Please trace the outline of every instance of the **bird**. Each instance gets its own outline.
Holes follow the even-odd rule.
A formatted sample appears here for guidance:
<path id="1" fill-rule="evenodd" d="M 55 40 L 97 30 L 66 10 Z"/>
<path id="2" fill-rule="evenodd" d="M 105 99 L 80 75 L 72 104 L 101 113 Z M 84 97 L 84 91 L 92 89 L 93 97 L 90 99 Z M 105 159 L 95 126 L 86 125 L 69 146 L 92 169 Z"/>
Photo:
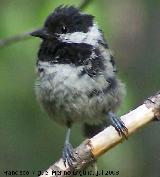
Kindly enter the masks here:
<path id="1" fill-rule="evenodd" d="M 38 52 L 36 66 L 37 78 L 35 84 L 35 92 L 38 100 L 51 119 L 65 127 L 67 129 L 62 156 L 64 163 L 64 165 L 73 166 L 74 161 L 72 144 L 70 142 L 71 129 L 74 123 L 79 122 L 83 127 L 83 131 L 86 137 L 92 137 L 98 132 L 105 128 L 108 122 L 116 129 L 119 136 L 127 137 L 127 129 L 123 121 L 116 116 L 116 111 L 124 98 L 126 92 L 125 85 L 118 77 L 115 61 L 112 53 L 102 31 L 96 22 L 93 15 L 84 13 L 79 9 L 71 5 L 60 5 L 47 17 L 42 28 L 36 30 L 31 33 L 32 36 L 40 38 L 41 42 Z"/>

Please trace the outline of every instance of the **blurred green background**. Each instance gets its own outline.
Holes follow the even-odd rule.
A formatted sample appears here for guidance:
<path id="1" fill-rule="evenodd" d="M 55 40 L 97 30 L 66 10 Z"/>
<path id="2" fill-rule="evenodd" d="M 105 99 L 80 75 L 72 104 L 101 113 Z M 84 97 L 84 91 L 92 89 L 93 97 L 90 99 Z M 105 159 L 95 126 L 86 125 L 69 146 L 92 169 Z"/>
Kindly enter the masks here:
<path id="1" fill-rule="evenodd" d="M 40 107 L 36 100 L 34 92 L 35 68 L 36 56 L 40 40 L 32 37 L 31 39 L 10 45 L 0 49 L 0 176 L 5 176 L 4 171 L 9 170 L 43 170 L 60 157 L 63 146 L 65 132 L 65 128 L 58 125 L 51 121 L 46 114 Z M 115 55 L 117 66 L 118 64 L 119 75 L 126 84 L 128 93 L 119 113 L 122 114 L 134 108 L 142 103 L 145 98 L 151 95 L 160 89 L 160 0 L 151 0 L 94 0 L 84 11 L 94 15 L 99 25 L 103 30 L 109 44 Z M 98 168 L 105 170 L 115 170 L 120 172 L 119 177 L 160 177 L 160 140 L 159 136 L 160 128 L 160 123 L 150 123 L 135 134 L 126 141 L 111 150 L 98 160 Z M 0 38 L 4 38 L 27 31 L 42 26 L 47 15 L 56 7 L 61 4 L 72 4 L 77 6 L 82 2 L 79 0 L 17 0 L 0 0 Z M 84 139 L 80 130 L 80 125 L 75 125 L 72 131 L 72 143 L 75 147 Z M 32 177 L 37 175 L 28 175 Z"/>

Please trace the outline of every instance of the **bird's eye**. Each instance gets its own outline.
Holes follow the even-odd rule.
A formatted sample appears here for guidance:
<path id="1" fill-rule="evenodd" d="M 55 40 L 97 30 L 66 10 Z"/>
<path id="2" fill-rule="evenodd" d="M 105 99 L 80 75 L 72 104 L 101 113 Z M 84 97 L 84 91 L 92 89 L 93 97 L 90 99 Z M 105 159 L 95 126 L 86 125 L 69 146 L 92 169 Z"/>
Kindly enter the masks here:
<path id="1" fill-rule="evenodd" d="M 66 26 L 62 26 L 62 30 L 61 28 L 62 33 L 66 33 L 67 31 L 67 30 Z"/>

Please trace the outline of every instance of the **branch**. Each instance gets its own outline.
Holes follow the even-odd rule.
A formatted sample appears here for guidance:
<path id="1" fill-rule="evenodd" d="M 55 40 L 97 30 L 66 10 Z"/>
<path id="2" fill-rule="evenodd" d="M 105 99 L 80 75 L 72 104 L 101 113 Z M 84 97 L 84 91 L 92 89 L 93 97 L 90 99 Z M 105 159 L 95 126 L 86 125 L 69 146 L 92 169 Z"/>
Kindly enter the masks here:
<path id="1" fill-rule="evenodd" d="M 79 8 L 80 10 L 84 10 L 91 2 L 92 1 L 94 0 L 83 0 L 83 1 L 79 6 Z"/>
<path id="2" fill-rule="evenodd" d="M 109 126 L 101 132 L 93 137 L 93 138 L 86 140 L 81 144 L 74 150 L 74 156 L 75 160 L 73 168 L 68 167 L 65 167 L 62 159 L 61 159 L 49 167 L 40 177 L 52 177 L 56 176 L 61 177 L 68 175 L 66 176 L 71 176 L 78 174 L 78 170 L 81 170 L 87 167 L 92 163 L 94 162 L 94 160 L 116 145 L 124 140 L 122 137 L 120 137 L 114 127 L 110 126 Z M 125 124 L 128 129 L 128 136 L 135 132 L 140 128 L 154 119 L 156 119 L 160 118 L 160 92 L 155 95 L 147 99 L 143 104 L 127 114 L 122 116 L 121 117 Z"/>
<path id="3" fill-rule="evenodd" d="M 5 47 L 14 43 L 22 41 L 33 38 L 29 35 L 34 31 L 29 31 L 31 32 L 27 32 L 20 34 L 10 37 L 3 39 L 0 40 L 0 48 Z M 89 2 L 90 4 L 92 0 L 83 0 L 81 4 L 79 5 L 79 9 L 84 10 L 89 4 Z"/>
<path id="4" fill-rule="evenodd" d="M 31 38 L 30 34 L 32 31 L 31 32 L 27 32 L 13 36 L 5 39 L 1 39 L 0 42 L 0 48 L 4 47 L 11 44 L 21 41 L 26 40 Z"/>

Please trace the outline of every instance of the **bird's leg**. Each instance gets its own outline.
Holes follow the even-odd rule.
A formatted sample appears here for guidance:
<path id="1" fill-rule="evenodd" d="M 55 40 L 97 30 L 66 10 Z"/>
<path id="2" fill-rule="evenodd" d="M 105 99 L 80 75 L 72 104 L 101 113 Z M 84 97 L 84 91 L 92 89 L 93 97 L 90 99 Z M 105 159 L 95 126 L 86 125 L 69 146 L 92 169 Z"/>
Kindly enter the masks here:
<path id="1" fill-rule="evenodd" d="M 109 117 L 110 121 L 111 121 L 111 125 L 116 129 L 120 137 L 121 136 L 122 136 L 126 138 L 127 139 L 128 130 L 125 125 L 124 122 L 113 113 L 112 112 L 108 112 L 107 117 Z"/>
<path id="2" fill-rule="evenodd" d="M 73 159 L 74 161 L 73 154 L 73 148 L 71 144 L 70 143 L 70 135 L 71 129 L 72 128 L 68 127 L 66 136 L 64 146 L 62 157 L 64 162 L 65 167 L 67 163 L 69 166 L 73 166 Z"/>

